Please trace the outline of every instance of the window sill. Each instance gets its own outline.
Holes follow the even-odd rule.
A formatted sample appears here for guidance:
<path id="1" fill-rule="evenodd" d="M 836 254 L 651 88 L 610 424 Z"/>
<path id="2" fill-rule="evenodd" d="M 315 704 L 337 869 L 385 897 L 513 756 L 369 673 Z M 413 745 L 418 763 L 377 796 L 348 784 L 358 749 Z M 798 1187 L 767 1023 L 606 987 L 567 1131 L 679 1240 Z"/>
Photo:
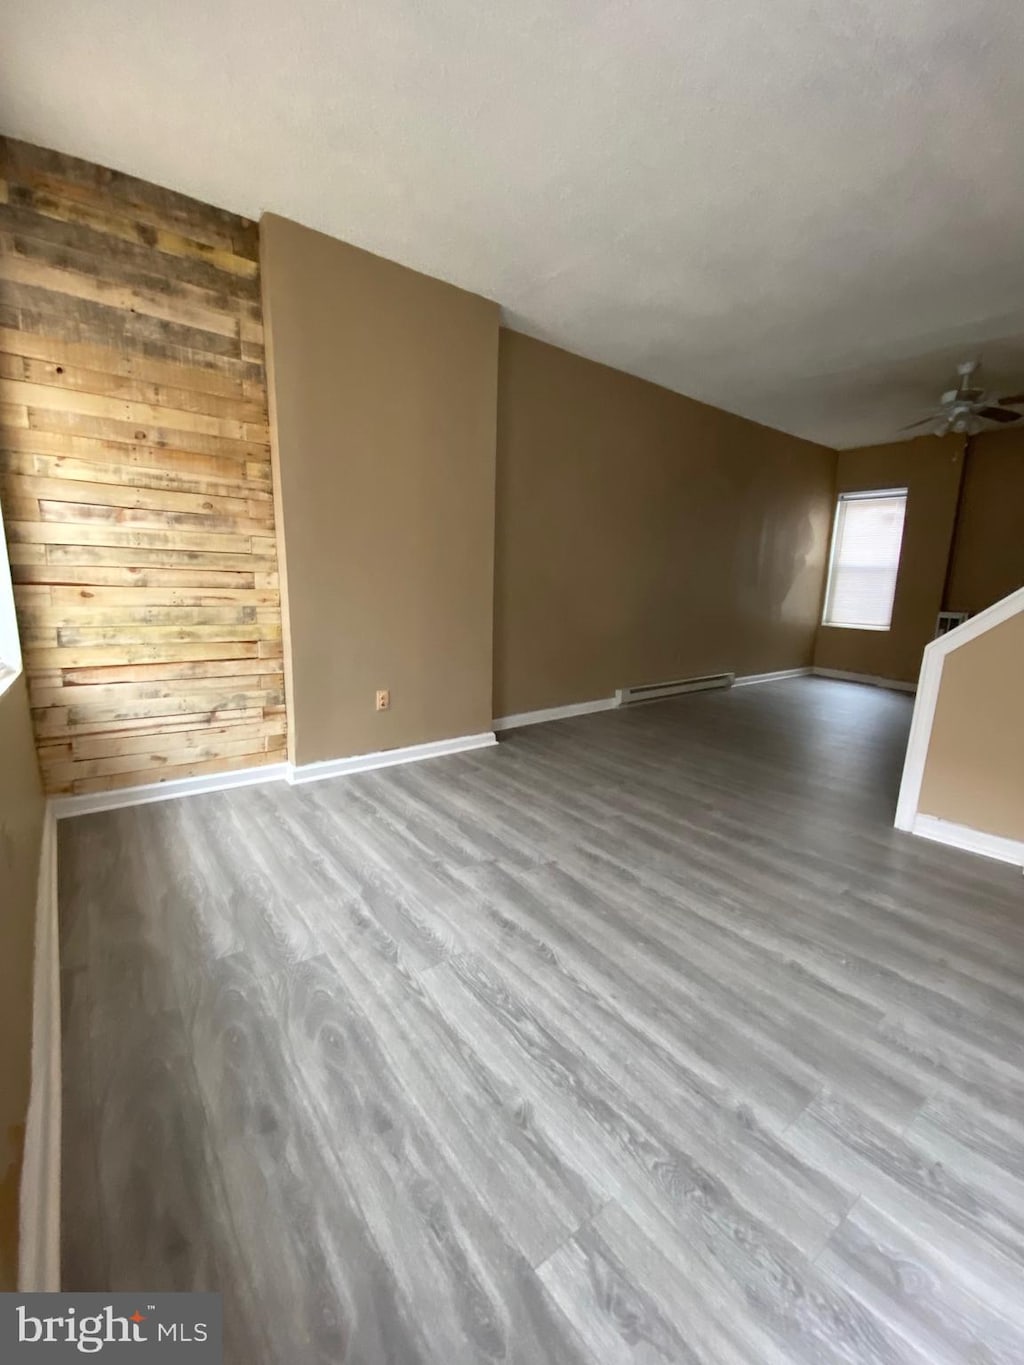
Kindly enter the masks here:
<path id="1" fill-rule="evenodd" d="M 7 667 L 0 663 L 0 699 L 5 694 L 20 675 L 21 670 Z"/>
<path id="2" fill-rule="evenodd" d="M 824 621 L 820 624 L 823 628 L 834 629 L 865 631 L 877 633 L 887 633 L 891 631 L 891 625 L 887 626 L 871 625 L 864 625 L 848 623 L 837 623 Z"/>

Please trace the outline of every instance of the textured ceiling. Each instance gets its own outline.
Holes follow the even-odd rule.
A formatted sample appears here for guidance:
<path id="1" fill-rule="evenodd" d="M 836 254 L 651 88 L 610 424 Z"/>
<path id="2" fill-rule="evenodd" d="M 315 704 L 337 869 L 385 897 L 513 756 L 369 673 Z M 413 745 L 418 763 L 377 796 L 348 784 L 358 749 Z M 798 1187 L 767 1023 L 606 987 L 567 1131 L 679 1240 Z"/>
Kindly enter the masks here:
<path id="1" fill-rule="evenodd" d="M 883 440 L 931 407 L 959 359 L 982 354 L 994 389 L 1024 390 L 1024 5 L 1018 0 L 435 0 L 87 0 L 5 0 L 0 43 L 0 130 L 122 169 L 254 217 L 270 209 L 500 301 L 510 325 L 768 424 L 839 447 Z"/>

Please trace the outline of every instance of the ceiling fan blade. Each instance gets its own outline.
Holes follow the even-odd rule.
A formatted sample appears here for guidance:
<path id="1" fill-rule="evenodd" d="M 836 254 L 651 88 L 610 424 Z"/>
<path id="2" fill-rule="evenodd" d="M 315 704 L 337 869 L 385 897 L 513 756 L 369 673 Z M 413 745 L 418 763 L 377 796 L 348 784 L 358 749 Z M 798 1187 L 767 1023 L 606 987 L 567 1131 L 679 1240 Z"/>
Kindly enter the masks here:
<path id="1" fill-rule="evenodd" d="M 900 427 L 898 431 L 906 431 L 933 423 L 937 421 L 937 415 L 933 415 Z"/>
<path id="2" fill-rule="evenodd" d="M 999 407 L 984 407 L 978 410 L 978 415 L 987 420 L 1003 423 L 1012 423 L 1022 419 L 1022 414 L 1005 410 Z"/>
<path id="3" fill-rule="evenodd" d="M 1011 396 L 1000 398 L 999 403 L 1005 406 L 1011 406 L 1024 405 L 1024 392 Z"/>

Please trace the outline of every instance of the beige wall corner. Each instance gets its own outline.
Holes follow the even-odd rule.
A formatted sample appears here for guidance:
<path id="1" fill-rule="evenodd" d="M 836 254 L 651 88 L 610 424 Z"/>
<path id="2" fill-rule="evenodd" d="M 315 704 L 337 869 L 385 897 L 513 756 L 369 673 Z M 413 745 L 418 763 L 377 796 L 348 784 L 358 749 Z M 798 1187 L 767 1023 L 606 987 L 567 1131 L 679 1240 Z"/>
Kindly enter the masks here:
<path id="1" fill-rule="evenodd" d="M 723 670 L 749 675 L 810 665 L 821 602 L 836 458 L 834 452 L 763 427 L 518 333 L 502 329 L 499 365 L 494 714 L 498 717 L 606 697 L 621 686 Z"/>
<path id="2" fill-rule="evenodd" d="M 275 236 L 264 229 L 266 218 L 260 225 L 261 299 L 264 329 L 264 349 L 274 512 L 275 539 L 280 599 L 282 650 L 286 719 L 287 757 L 289 763 L 296 764 L 296 735 L 293 698 L 292 653 L 289 602 L 287 547 L 284 531 L 284 511 L 281 488 L 280 442 L 277 412 L 274 343 L 274 331 L 272 316 L 273 299 L 267 285 L 268 272 L 267 259 L 273 255 Z"/>
<path id="3" fill-rule="evenodd" d="M 17 1272 L 18 1189 L 24 1124 L 28 1100 L 32 1011 L 33 950 L 37 883 L 44 818 L 44 800 L 36 759 L 25 680 L 22 675 L 0 697 L 0 1037 L 0 1115 L 3 1170 L 0 1183 L 0 1290 L 14 1290 Z"/>
<path id="4" fill-rule="evenodd" d="M 946 609 L 978 613 L 1024 585 L 1024 432 L 1015 429 L 990 431 L 972 439 L 965 475 L 960 521 L 957 529 Z"/>
<path id="5" fill-rule="evenodd" d="M 1024 612 L 1020 612 L 951 652 L 944 661 L 919 798 L 919 812 L 993 836 L 1024 842 Z"/>
<path id="6" fill-rule="evenodd" d="M 287 592 L 288 686 L 294 762 L 300 765 L 489 730 L 491 726 L 495 423 L 498 335 L 498 305 L 272 214 L 261 222 L 261 263 L 267 326 L 271 335 L 279 525 Z M 374 711 L 376 689 L 390 690 L 391 710 Z"/>
<path id="7" fill-rule="evenodd" d="M 836 493 L 900 487 L 908 488 L 907 514 L 890 631 L 861 630 L 823 626 L 818 631 L 813 663 L 819 667 L 910 682 L 917 680 L 925 645 L 933 638 L 949 559 L 963 455 L 961 438 L 923 438 L 912 441 L 839 452 Z"/>

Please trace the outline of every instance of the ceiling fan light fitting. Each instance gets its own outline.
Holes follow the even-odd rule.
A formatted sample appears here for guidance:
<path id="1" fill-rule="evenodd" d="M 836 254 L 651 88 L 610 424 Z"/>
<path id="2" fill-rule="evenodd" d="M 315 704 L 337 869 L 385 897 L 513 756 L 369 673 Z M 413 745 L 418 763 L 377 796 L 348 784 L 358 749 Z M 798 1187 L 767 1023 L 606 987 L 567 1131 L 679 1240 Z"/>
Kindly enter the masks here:
<path id="1" fill-rule="evenodd" d="M 956 367 L 959 379 L 958 387 L 943 393 L 939 402 L 940 411 L 935 414 L 933 419 L 925 418 L 899 429 L 900 433 L 928 426 L 930 421 L 934 421 L 933 431 L 936 436 L 944 436 L 951 432 L 961 435 L 972 436 L 984 431 L 987 423 L 1002 425 L 1024 420 L 1024 413 L 1011 411 L 1013 406 L 1024 406 L 1024 392 L 1005 398 L 991 396 L 989 391 L 979 386 L 972 386 L 971 379 L 980 367 L 977 360 L 962 363 Z"/>

